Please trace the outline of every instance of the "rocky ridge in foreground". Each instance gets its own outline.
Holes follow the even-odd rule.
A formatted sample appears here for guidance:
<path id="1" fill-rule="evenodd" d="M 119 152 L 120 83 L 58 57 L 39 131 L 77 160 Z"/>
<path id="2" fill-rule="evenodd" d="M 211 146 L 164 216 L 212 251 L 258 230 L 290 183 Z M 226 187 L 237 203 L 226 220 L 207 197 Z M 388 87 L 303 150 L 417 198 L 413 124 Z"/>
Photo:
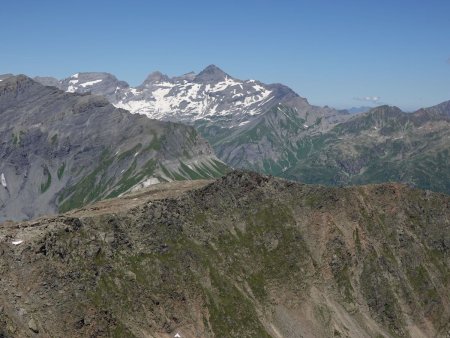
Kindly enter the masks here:
<path id="1" fill-rule="evenodd" d="M 174 182 L 151 187 L 121 198 L 104 201 L 66 214 L 23 223 L 2 224 L 0 232 L 0 337 L 86 336 L 149 337 L 226 337 L 445 337 L 450 333 L 450 257 L 450 196 L 410 188 L 397 184 L 388 184 L 341 188 L 306 185 L 237 170 L 216 181 Z"/>

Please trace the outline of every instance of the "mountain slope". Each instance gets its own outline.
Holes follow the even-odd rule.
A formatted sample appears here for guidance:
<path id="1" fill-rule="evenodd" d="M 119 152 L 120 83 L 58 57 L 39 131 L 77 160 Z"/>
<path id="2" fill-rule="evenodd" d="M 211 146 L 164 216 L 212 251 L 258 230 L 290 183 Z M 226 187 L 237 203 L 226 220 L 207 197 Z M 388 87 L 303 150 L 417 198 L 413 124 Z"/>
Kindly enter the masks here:
<path id="1" fill-rule="evenodd" d="M 2 123 L 0 127 L 0 171 L 2 180 L 0 188 L 0 220 L 31 218 L 44 213 L 63 211 L 97 200 L 118 195 L 136 186 L 177 179 L 206 178 L 220 176 L 227 167 L 216 158 L 208 144 L 200 138 L 193 128 L 178 124 L 156 121 L 115 108 L 105 98 L 86 94 L 65 93 L 53 87 L 46 87 L 24 76 L 8 77 L 0 83 L 0 115 Z"/>
<path id="2" fill-rule="evenodd" d="M 296 161 L 284 172 L 275 174 L 288 178 L 310 183 L 333 184 L 356 184 L 379 183 L 389 181 L 403 182 L 421 188 L 450 193 L 450 115 L 449 102 L 433 107 L 420 110 L 414 113 L 405 113 L 395 107 L 383 106 L 373 109 L 369 112 L 355 117 L 348 121 L 340 124 L 325 133 L 304 138 L 297 143 Z"/>
<path id="3" fill-rule="evenodd" d="M 396 184 L 340 188 L 304 185 L 244 172 L 233 172 L 215 182 L 174 182 L 118 199 L 108 200 L 65 215 L 19 224 L 3 225 L 0 229 L 0 288 L 0 336 L 61 336 L 174 337 L 177 333 L 182 337 L 443 337 L 450 333 L 450 255 L 450 198 L 445 195 L 417 190 Z"/>
<path id="4" fill-rule="evenodd" d="M 335 110 L 331 108 L 324 108 L 307 105 L 303 110 L 284 105 L 278 104 L 246 125 L 238 128 L 230 129 L 209 137 L 209 141 L 215 149 L 218 156 L 233 167 L 250 169 L 267 174 L 279 175 L 286 169 L 292 166 L 297 159 L 297 143 L 307 137 L 325 132 L 338 123 L 342 117 L 335 115 Z M 202 134 L 208 134 L 201 125 L 198 129 Z"/>

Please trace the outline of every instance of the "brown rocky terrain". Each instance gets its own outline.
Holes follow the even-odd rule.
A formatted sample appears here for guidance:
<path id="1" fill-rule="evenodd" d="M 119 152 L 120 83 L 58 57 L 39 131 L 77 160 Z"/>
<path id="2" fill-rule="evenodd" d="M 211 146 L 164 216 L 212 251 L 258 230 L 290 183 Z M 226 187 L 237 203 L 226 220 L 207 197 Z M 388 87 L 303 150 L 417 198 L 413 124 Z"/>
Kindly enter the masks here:
<path id="1" fill-rule="evenodd" d="M 21 223 L 6 223 L 0 226 L 0 337 L 175 337 L 281 337 L 450 337 L 450 199 L 448 195 L 415 189 L 399 184 L 384 184 L 342 188 L 300 184 L 247 172 L 235 171 L 216 181 L 197 181 L 164 183 L 120 198 L 107 200 L 64 214 Z"/>

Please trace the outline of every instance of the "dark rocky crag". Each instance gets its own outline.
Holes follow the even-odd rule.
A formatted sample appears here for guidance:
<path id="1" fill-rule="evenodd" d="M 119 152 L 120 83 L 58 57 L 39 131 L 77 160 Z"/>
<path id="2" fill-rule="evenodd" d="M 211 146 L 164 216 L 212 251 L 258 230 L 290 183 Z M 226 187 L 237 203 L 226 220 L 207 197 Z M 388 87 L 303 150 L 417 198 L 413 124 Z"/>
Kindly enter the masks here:
<path id="1" fill-rule="evenodd" d="M 389 184 L 339 188 L 300 184 L 246 172 L 233 172 L 215 182 L 201 181 L 167 183 L 117 199 L 108 200 L 64 215 L 18 224 L 4 224 L 0 229 L 0 337 L 105 337 L 173 337 L 178 333 L 183 337 L 447 337 L 450 333 L 450 198 L 446 195 L 414 189 L 398 184 Z"/>

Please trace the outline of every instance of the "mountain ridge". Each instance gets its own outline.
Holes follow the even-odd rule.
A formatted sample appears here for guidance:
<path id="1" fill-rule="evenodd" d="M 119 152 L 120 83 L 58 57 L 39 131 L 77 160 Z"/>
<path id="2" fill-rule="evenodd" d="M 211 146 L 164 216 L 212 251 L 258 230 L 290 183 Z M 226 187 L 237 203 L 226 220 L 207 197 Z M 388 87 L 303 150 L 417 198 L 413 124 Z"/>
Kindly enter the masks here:
<path id="1" fill-rule="evenodd" d="M 111 105 L 105 97 L 92 95 L 88 93 L 68 93 L 53 87 L 44 86 L 25 76 L 21 75 L 16 77 L 9 77 L 0 83 L 0 115 L 2 119 L 0 153 L 0 171 L 6 183 L 0 190 L 0 220 L 30 218 L 42 214 L 68 210 L 102 198 L 116 196 L 136 186 L 145 186 L 152 183 L 183 179 L 218 177 L 227 170 L 225 165 L 216 158 L 211 148 L 190 126 L 147 119 L 143 116 L 130 114 Z"/>

